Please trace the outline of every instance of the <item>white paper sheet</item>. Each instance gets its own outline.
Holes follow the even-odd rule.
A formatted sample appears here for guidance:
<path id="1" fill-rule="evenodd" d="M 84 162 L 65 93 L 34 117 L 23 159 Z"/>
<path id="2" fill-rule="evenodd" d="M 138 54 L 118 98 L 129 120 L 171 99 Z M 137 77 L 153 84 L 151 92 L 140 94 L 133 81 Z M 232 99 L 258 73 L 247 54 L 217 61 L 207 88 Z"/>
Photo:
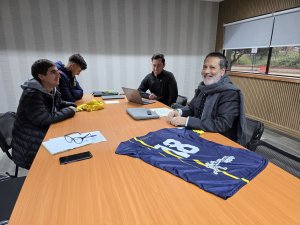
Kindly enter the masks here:
<path id="1" fill-rule="evenodd" d="M 107 100 L 103 102 L 105 102 L 105 104 L 117 104 L 121 102 L 118 100 Z"/>
<path id="2" fill-rule="evenodd" d="M 156 112 L 160 117 L 162 117 L 167 116 L 169 113 L 170 111 L 171 113 L 172 109 L 166 108 L 153 108 L 149 110 Z"/>
<path id="3" fill-rule="evenodd" d="M 82 133 L 81 132 L 80 137 L 84 137 L 85 135 L 90 134 L 89 136 L 83 139 L 82 143 L 78 144 L 73 141 L 70 143 L 65 140 L 64 136 L 56 138 L 50 139 L 48 141 L 44 141 L 42 144 L 48 151 L 51 154 L 55 154 L 69 150 L 83 146 L 88 145 L 86 144 L 98 143 L 103 141 L 107 141 L 105 137 L 102 135 L 100 131 L 93 131 L 95 132 Z M 78 134 L 72 134 L 74 135 L 70 135 L 70 137 L 78 137 Z"/>

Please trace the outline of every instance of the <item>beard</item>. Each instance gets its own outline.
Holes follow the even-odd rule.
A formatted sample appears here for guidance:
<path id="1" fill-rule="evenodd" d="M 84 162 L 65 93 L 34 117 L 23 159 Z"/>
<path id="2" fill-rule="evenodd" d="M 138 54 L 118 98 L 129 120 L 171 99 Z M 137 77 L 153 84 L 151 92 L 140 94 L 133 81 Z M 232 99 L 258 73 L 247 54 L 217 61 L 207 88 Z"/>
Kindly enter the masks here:
<path id="1" fill-rule="evenodd" d="M 209 75 L 203 76 L 203 82 L 207 87 L 207 85 L 211 85 L 218 82 L 221 78 L 222 76 L 219 74 L 211 76 Z"/>

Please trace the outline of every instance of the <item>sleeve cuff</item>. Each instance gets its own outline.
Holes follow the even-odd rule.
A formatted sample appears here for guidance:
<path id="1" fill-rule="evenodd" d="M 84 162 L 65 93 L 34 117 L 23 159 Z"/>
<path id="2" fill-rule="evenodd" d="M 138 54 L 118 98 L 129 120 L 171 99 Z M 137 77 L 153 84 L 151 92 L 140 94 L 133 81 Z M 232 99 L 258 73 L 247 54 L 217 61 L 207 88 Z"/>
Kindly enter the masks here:
<path id="1" fill-rule="evenodd" d="M 188 116 L 185 124 L 185 127 L 187 127 L 189 119 L 189 118 Z"/>
<path id="2" fill-rule="evenodd" d="M 178 110 L 179 115 L 182 116 L 182 110 L 180 109 L 176 109 L 177 112 Z"/>

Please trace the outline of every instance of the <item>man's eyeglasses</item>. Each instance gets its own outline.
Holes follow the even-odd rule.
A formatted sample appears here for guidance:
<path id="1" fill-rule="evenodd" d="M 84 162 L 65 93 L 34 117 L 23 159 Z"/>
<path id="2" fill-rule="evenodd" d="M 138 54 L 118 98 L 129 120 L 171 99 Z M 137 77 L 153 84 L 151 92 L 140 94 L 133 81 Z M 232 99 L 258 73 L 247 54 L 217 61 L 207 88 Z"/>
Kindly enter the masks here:
<path id="1" fill-rule="evenodd" d="M 87 133 L 87 134 L 83 136 L 82 137 L 80 132 L 75 132 L 68 134 L 64 135 L 65 140 L 69 143 L 75 142 L 77 144 L 81 144 L 84 140 L 84 139 L 96 136 L 97 135 L 92 135 L 89 133 Z"/>

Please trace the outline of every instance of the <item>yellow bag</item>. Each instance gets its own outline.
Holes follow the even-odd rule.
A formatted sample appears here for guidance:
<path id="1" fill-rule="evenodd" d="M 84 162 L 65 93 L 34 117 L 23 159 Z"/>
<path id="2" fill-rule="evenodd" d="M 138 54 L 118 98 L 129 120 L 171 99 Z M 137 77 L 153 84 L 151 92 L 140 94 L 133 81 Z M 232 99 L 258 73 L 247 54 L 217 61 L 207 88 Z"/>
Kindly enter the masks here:
<path id="1" fill-rule="evenodd" d="M 77 106 L 77 112 L 84 111 L 89 111 L 87 112 L 99 110 L 104 108 L 104 103 L 101 101 L 95 100 L 93 100 L 89 102 L 81 105 Z"/>

